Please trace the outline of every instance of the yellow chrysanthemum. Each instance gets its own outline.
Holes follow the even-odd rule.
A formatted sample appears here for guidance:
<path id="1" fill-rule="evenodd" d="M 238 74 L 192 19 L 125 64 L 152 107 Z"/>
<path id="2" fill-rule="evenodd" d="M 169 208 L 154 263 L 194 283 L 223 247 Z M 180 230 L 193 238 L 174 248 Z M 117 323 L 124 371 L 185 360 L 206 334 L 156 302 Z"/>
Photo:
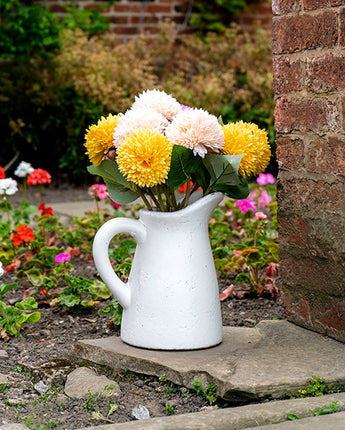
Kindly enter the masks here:
<path id="1" fill-rule="evenodd" d="M 222 127 L 224 133 L 225 143 L 223 153 L 230 155 L 236 155 L 243 154 L 239 168 L 239 174 L 242 176 L 246 176 L 257 175 L 265 170 L 270 161 L 271 153 L 266 131 L 259 128 L 256 124 L 250 123 L 246 123 L 242 121 L 228 124 Z"/>
<path id="2" fill-rule="evenodd" d="M 88 155 L 91 162 L 96 166 L 100 165 L 105 154 L 107 154 L 109 150 L 113 145 L 113 134 L 118 122 L 119 115 L 115 115 L 109 114 L 106 118 L 102 117 L 97 124 L 91 125 L 87 131 L 85 137 L 86 142 L 84 144 L 87 150 L 86 154 Z"/>
<path id="3" fill-rule="evenodd" d="M 120 172 L 129 180 L 141 187 L 151 187 L 164 182 L 168 175 L 170 168 L 171 155 L 173 144 L 169 142 L 168 138 L 156 130 L 148 129 L 140 129 L 135 131 L 125 138 L 118 149 L 117 162 Z"/>

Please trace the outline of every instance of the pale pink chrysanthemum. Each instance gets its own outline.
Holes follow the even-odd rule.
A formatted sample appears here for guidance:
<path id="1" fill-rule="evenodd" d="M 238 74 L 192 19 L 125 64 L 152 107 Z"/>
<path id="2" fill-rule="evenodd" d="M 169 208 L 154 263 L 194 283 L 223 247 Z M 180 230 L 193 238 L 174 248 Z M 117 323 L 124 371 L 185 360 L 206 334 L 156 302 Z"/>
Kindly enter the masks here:
<path id="1" fill-rule="evenodd" d="M 217 118 L 206 111 L 201 109 L 195 109 L 193 110 L 184 110 L 178 114 L 172 122 L 167 128 L 165 133 L 169 140 L 174 144 L 184 146 L 193 150 L 194 155 L 198 154 L 203 158 L 207 152 L 219 152 L 224 146 L 224 134 L 222 128 L 218 122 Z"/>
<path id="2" fill-rule="evenodd" d="M 147 90 L 135 97 L 135 101 L 132 106 L 132 109 L 136 109 L 145 108 L 151 109 L 161 114 L 170 121 L 182 110 L 181 106 L 174 97 L 162 91 L 155 89 L 151 90 Z"/>
<path id="3" fill-rule="evenodd" d="M 145 108 L 137 109 L 132 109 L 128 110 L 125 114 L 120 114 L 117 126 L 114 132 L 113 138 L 114 138 L 113 142 L 115 147 L 118 148 L 121 144 L 125 138 L 133 132 L 139 129 L 148 129 L 155 130 L 162 133 L 169 123 L 167 119 L 161 114 L 153 110 Z"/>

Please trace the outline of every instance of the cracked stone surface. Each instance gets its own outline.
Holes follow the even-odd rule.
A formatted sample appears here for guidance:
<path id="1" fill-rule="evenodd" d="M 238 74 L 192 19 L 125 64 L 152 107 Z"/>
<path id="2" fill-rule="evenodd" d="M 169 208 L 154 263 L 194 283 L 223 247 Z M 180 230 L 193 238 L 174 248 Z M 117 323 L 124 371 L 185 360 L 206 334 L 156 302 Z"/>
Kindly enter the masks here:
<path id="1" fill-rule="evenodd" d="M 326 379 L 326 383 L 345 383 L 345 344 L 327 338 L 286 321 L 262 321 L 255 328 L 233 327 L 224 327 L 224 338 L 220 345 L 208 349 L 189 351 L 172 351 L 150 350 L 133 347 L 126 344 L 117 337 L 79 341 L 75 346 L 75 353 L 81 358 L 100 364 L 108 365 L 115 370 L 128 369 L 134 372 L 158 376 L 165 374 L 167 378 L 177 384 L 192 388 L 193 380 L 199 380 L 203 385 L 215 384 L 218 390 L 217 395 L 230 402 L 239 402 L 282 398 L 288 392 L 296 392 L 306 384 L 307 379 L 315 375 Z"/>

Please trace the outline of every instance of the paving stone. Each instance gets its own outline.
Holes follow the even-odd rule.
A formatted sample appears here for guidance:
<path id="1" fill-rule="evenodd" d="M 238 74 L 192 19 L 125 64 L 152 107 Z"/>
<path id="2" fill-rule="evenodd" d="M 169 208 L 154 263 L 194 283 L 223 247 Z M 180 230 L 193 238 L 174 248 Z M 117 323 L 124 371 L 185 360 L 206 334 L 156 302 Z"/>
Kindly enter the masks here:
<path id="1" fill-rule="evenodd" d="M 8 351 L 2 350 L 0 348 L 0 360 L 7 360 L 9 357 L 8 353 L 6 352 Z"/>
<path id="2" fill-rule="evenodd" d="M 165 351 L 149 350 L 132 347 L 124 343 L 117 337 L 110 337 L 102 339 L 82 340 L 75 345 L 75 351 L 78 357 L 100 364 L 108 365 L 115 370 L 128 369 L 134 372 L 158 376 L 165 374 L 167 378 L 177 384 L 191 388 L 195 379 L 204 385 L 213 384 L 217 385 L 217 394 L 226 400 L 232 402 L 255 401 L 267 398 L 273 399 L 285 397 L 286 392 L 295 392 L 307 385 L 306 381 L 314 375 L 325 378 L 327 383 L 345 383 L 345 344 L 304 329 L 286 321 L 262 321 L 255 328 L 233 327 L 224 327 L 224 339 L 220 345 L 208 349 L 192 351 Z"/>
<path id="3" fill-rule="evenodd" d="M 0 386 L 1 386 L 7 383 L 8 381 L 8 375 L 0 373 Z"/>
<path id="4" fill-rule="evenodd" d="M 24 424 L 23 424 L 8 423 L 1 426 L 0 425 L 0 430 L 28 430 L 28 427 Z"/>
<path id="5" fill-rule="evenodd" d="M 91 394 L 101 393 L 105 396 L 116 396 L 120 393 L 120 389 L 117 383 L 107 378 L 103 375 L 99 376 L 92 370 L 86 367 L 80 367 L 71 372 L 68 376 L 66 381 L 65 388 L 65 394 L 70 397 L 75 398 L 81 398 L 88 394 L 89 390 Z M 112 386 L 112 389 L 106 388 Z"/>
<path id="6" fill-rule="evenodd" d="M 345 411 L 345 392 L 333 395 L 329 395 L 311 398 L 277 401 L 202 412 L 166 417 L 153 418 L 148 420 L 136 421 L 118 424 L 114 424 L 90 427 L 78 430 L 190 430 L 238 430 L 247 429 L 255 430 L 259 429 L 266 430 L 280 430 L 281 424 L 270 425 L 276 422 L 287 422 L 287 415 L 294 413 L 302 419 L 290 423 L 294 424 L 293 430 L 344 430 L 345 427 L 336 426 L 341 423 L 341 419 L 335 419 L 330 414 L 326 417 L 331 417 L 330 421 L 334 427 L 328 425 L 328 420 L 324 419 L 322 423 L 324 427 L 314 427 L 314 422 L 318 424 L 318 417 L 311 418 L 309 427 L 300 427 L 299 424 L 305 422 L 304 418 L 311 416 L 310 410 L 314 411 L 318 409 L 326 407 L 333 402 L 337 401 L 341 411 Z M 334 417 L 341 413 L 340 418 L 344 412 L 338 412 Z"/>

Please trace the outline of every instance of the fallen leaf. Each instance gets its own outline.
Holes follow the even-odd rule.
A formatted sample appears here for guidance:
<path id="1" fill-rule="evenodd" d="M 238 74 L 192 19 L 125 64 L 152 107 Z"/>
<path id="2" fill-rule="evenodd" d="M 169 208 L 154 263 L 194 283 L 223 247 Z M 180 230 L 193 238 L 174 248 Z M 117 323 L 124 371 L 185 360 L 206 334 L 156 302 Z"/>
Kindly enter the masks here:
<path id="1" fill-rule="evenodd" d="M 9 337 L 6 332 L 5 329 L 1 328 L 0 331 L 0 335 L 4 341 L 8 341 L 9 339 Z"/>
<path id="2" fill-rule="evenodd" d="M 232 284 L 226 288 L 220 295 L 220 301 L 224 301 L 230 296 L 234 289 L 234 285 Z"/>

